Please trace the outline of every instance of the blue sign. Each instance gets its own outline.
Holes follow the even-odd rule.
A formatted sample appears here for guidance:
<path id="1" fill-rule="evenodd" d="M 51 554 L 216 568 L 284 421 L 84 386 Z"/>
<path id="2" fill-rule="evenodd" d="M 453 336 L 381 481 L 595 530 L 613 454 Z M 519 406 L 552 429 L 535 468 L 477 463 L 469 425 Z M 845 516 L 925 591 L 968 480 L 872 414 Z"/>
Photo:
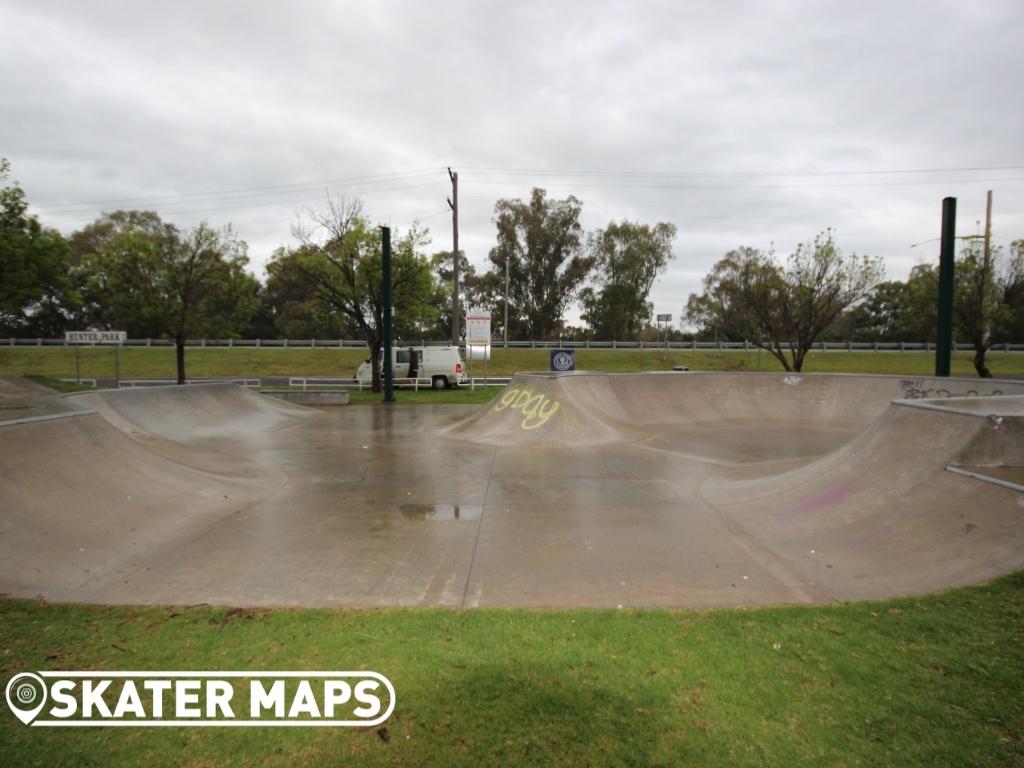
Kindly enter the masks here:
<path id="1" fill-rule="evenodd" d="M 551 349 L 550 368 L 551 372 L 560 372 L 575 371 L 575 349 Z"/>

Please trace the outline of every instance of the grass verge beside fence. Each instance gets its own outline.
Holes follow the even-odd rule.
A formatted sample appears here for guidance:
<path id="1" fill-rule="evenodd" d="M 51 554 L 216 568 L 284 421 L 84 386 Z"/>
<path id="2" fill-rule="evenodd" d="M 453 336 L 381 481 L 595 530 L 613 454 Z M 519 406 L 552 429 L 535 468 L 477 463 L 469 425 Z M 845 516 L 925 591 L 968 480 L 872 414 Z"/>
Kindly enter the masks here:
<path id="1" fill-rule="evenodd" d="M 366 356 L 365 350 L 321 348 L 258 349 L 250 348 L 190 348 L 187 352 L 187 375 L 194 378 L 292 376 L 351 377 Z M 687 365 L 693 370 L 726 371 L 783 371 L 782 367 L 767 353 L 752 351 L 698 351 L 578 350 L 576 354 L 578 370 L 622 371 L 670 370 L 674 365 Z M 806 362 L 804 372 L 887 374 L 926 376 L 934 372 L 934 352 L 854 352 L 832 351 L 811 353 Z M 75 350 L 61 347 L 50 348 L 0 348 L 0 375 L 38 375 L 59 378 L 75 377 Z M 131 347 L 120 350 L 120 378 L 174 378 L 176 374 L 174 348 Z M 550 350 L 496 349 L 486 371 L 492 376 L 510 376 L 519 371 L 548 370 Z M 111 348 L 84 348 L 80 350 L 80 373 L 83 378 L 112 379 L 114 375 L 114 354 Z M 1024 376 L 1024 353 L 991 352 L 988 358 L 993 373 L 997 376 Z M 953 375 L 975 376 L 970 353 L 962 352 L 953 355 Z M 478 362 L 473 365 L 473 374 L 482 378 L 484 366 Z"/>

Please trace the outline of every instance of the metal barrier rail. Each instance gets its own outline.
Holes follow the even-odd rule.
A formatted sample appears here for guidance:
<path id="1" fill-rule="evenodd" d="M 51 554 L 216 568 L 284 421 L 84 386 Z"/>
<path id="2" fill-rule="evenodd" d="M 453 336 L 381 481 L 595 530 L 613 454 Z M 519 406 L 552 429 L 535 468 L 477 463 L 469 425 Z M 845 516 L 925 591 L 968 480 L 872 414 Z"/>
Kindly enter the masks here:
<path id="1" fill-rule="evenodd" d="M 757 350 L 757 345 L 751 342 L 703 341 L 605 341 L 587 340 L 579 341 L 559 340 L 555 341 L 509 341 L 506 347 L 514 349 L 547 349 L 556 348 L 589 349 L 692 350 L 714 350 L 718 351 Z M 283 339 L 196 339 L 186 341 L 186 346 L 192 348 L 220 347 L 227 348 L 235 347 L 281 349 L 286 348 L 351 348 L 366 349 L 366 342 L 359 340 Z M 929 342 L 821 342 L 813 344 L 813 351 L 934 351 L 935 345 Z M 24 338 L 9 338 L 0 341 L 4 346 L 57 347 L 69 346 L 64 339 Z M 138 347 L 174 347 L 174 341 L 166 339 L 127 339 L 123 346 Z M 992 345 L 990 352 L 1024 352 L 1024 343 L 1004 343 Z M 449 341 L 403 341 L 395 346 L 413 345 L 431 347 L 450 347 Z M 955 343 L 955 351 L 972 351 L 974 346 L 969 343 Z M 503 341 L 493 341 L 492 348 L 499 349 L 506 346 Z M 110 345 L 97 344 L 93 345 L 74 345 L 105 347 Z"/>

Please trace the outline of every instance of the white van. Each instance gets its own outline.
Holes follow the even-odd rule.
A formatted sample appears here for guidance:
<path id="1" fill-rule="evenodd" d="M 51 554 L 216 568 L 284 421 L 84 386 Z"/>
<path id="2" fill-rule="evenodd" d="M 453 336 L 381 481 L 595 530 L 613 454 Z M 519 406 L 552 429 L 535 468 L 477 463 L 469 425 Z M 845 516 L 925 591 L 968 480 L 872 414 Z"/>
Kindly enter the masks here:
<path id="1" fill-rule="evenodd" d="M 457 346 L 399 347 L 392 347 L 392 364 L 393 376 L 396 380 L 408 378 L 412 351 L 416 352 L 418 359 L 417 380 L 429 379 L 433 389 L 443 389 L 465 382 L 465 366 Z M 369 356 L 358 368 L 355 378 L 362 384 L 371 384 L 373 371 Z M 383 364 L 380 372 L 383 377 Z"/>

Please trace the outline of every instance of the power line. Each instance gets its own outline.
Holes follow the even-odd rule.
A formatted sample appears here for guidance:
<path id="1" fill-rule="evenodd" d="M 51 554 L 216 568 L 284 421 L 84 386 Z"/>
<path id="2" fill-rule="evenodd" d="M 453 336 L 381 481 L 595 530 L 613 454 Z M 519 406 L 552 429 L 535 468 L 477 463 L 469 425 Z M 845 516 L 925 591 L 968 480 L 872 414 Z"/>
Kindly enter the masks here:
<path id="1" fill-rule="evenodd" d="M 84 206 L 90 207 L 123 203 L 130 203 L 138 205 L 176 200 L 188 200 L 201 197 L 211 197 L 215 199 L 223 199 L 219 196 L 247 193 L 276 194 L 265 190 L 277 190 L 284 194 L 289 193 L 289 188 L 304 188 L 345 185 L 359 183 L 374 183 L 437 173 L 444 169 L 433 168 L 428 169 L 315 181 L 302 182 L 286 184 L 248 187 L 160 196 L 136 197 L 90 201 L 38 204 L 37 207 L 51 209 Z M 297 193 L 305 189 L 295 189 Z"/>
<path id="2" fill-rule="evenodd" d="M 617 176 L 674 178 L 737 176 L 755 177 L 768 176 L 829 176 L 922 174 L 1024 170 L 1024 165 L 1002 165 L 997 166 L 903 169 L 891 169 L 852 171 L 664 171 L 569 169 L 540 169 L 463 166 L 463 170 L 492 173 L 529 174 L 579 176 Z"/>
<path id="3" fill-rule="evenodd" d="M 909 181 L 890 181 L 820 184 L 656 184 L 632 183 L 628 184 L 602 183 L 558 182 L 545 186 L 584 188 L 635 189 L 641 190 L 652 189 L 672 190 L 677 189 L 711 190 L 720 189 L 806 189 L 907 186 L 978 183 L 1016 182 L 1024 181 L 1024 177 L 1005 177 L 997 179 L 953 179 Z M 470 181 L 479 184 L 510 184 L 521 183 L 522 179 L 488 179 L 469 177 Z"/>
<path id="4" fill-rule="evenodd" d="M 217 211 L 246 209 L 259 207 L 292 205 L 305 202 L 312 202 L 323 199 L 323 192 L 330 193 L 330 190 L 323 190 L 315 197 L 309 197 L 287 200 L 274 200 L 263 202 L 252 202 L 240 205 L 208 206 L 183 210 L 165 207 L 161 207 L 161 212 L 167 215 L 182 215 Z M 93 219 L 92 215 L 85 216 L 79 215 L 93 211 L 97 211 L 97 208 L 66 211 L 49 212 L 40 205 L 41 215 L 57 219 L 59 223 L 69 224 L 81 221 L 89 221 Z M 361 196 L 367 196 L 405 190 L 436 186 L 435 182 L 372 189 L 365 189 L 352 193 Z M 125 206 L 120 210 L 142 210 L 147 206 Z M 189 200 L 177 204 L 187 204 L 201 202 Z M 61 218 L 70 214 L 73 218 Z M 216 198 L 208 202 L 219 202 Z M 228 200 L 238 198 L 222 198 Z"/>
<path id="5" fill-rule="evenodd" d="M 795 177 L 922 174 L 1024 170 L 1024 165 L 1005 165 L 950 168 L 898 169 L 855 171 L 658 171 L 570 169 L 542 169 L 487 167 L 465 167 L 468 171 L 522 175 L 656 178 L 745 177 Z M 283 184 L 232 188 L 199 192 L 72 202 L 36 203 L 37 207 L 52 210 L 56 209 L 125 204 L 140 205 L 177 201 L 187 201 L 208 196 L 215 200 L 282 194 L 300 193 L 311 188 L 362 183 L 369 184 L 444 172 L 444 167 L 432 168 Z"/>

